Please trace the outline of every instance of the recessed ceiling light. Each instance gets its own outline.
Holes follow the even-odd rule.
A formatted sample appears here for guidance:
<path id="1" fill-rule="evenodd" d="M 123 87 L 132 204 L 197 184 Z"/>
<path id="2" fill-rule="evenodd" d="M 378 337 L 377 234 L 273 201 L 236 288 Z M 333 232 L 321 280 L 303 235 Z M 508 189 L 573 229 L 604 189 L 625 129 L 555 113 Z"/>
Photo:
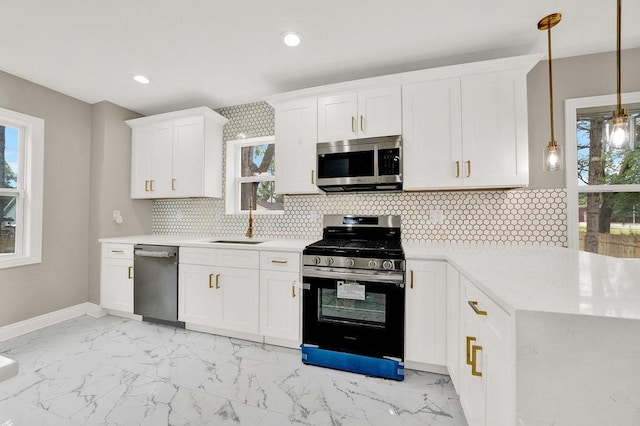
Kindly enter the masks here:
<path id="1" fill-rule="evenodd" d="M 289 46 L 290 47 L 294 47 L 299 46 L 302 40 L 302 36 L 298 33 L 293 31 L 288 31 L 283 34 L 282 39 L 285 45 Z"/>
<path id="2" fill-rule="evenodd" d="M 136 75 L 132 78 L 134 78 L 134 80 L 142 84 L 149 84 L 150 82 L 150 80 L 146 77 L 142 75 Z"/>

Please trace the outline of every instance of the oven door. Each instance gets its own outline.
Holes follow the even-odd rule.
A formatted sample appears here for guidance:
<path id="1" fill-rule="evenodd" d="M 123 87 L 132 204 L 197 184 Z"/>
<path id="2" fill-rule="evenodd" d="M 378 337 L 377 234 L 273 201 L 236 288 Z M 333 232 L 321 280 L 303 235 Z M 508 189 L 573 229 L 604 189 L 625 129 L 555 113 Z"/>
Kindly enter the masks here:
<path id="1" fill-rule="evenodd" d="M 315 345 L 322 349 L 344 352 L 380 358 L 384 357 L 404 360 L 404 309 L 405 303 L 404 280 L 393 282 L 376 281 L 370 278 L 362 279 L 356 278 L 305 276 L 303 280 L 303 344 Z"/>

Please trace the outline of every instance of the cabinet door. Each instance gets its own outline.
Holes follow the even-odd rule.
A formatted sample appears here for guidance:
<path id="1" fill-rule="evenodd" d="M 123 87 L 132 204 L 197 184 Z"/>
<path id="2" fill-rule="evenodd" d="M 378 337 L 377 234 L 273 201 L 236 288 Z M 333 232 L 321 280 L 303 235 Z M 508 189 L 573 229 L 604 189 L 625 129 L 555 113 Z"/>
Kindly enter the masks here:
<path id="1" fill-rule="evenodd" d="M 440 189 L 462 187 L 462 141 L 460 79 L 454 78 L 444 80 L 432 81 L 403 86 L 403 144 L 404 156 L 403 171 L 404 177 L 403 188 L 409 190 Z"/>
<path id="2" fill-rule="evenodd" d="M 150 152 L 151 172 L 149 190 L 152 198 L 172 197 L 171 185 L 173 161 L 173 121 L 167 121 L 154 124 L 152 128 L 153 136 L 153 145 Z"/>
<path id="3" fill-rule="evenodd" d="M 446 330 L 447 342 L 446 365 L 455 388 L 459 391 L 458 379 L 459 357 L 459 336 L 460 332 L 459 327 L 459 302 L 460 295 L 459 288 L 459 272 L 448 263 L 446 272 L 447 280 L 446 299 L 447 297 L 446 310 Z"/>
<path id="4" fill-rule="evenodd" d="M 131 313 L 133 313 L 133 261 L 130 259 L 115 259 L 103 258 L 101 268 L 100 297 L 100 304 L 103 308 L 116 310 Z"/>
<path id="5" fill-rule="evenodd" d="M 221 299 L 218 297 L 215 282 L 217 272 L 213 267 L 198 265 L 179 264 L 178 303 L 178 319 L 181 321 L 203 325 L 212 326 L 216 325 L 216 320 L 220 313 L 220 303 Z"/>
<path id="6" fill-rule="evenodd" d="M 521 71 L 506 71 L 461 77 L 462 84 L 463 174 L 466 186 L 477 187 L 504 187 L 528 185 L 528 150 L 526 84 L 526 74 Z"/>
<path id="7" fill-rule="evenodd" d="M 460 344 L 461 370 L 460 368 L 459 381 L 461 386 L 460 393 L 460 401 L 466 417 L 469 426 L 484 426 L 486 423 L 486 381 L 487 373 L 485 370 L 486 361 L 485 360 L 486 349 L 484 346 L 483 336 L 480 335 L 480 327 L 474 313 L 468 309 L 465 309 L 466 302 L 461 298 L 463 305 L 461 304 Z M 475 375 L 473 374 L 472 365 L 474 353 L 475 355 Z"/>
<path id="8" fill-rule="evenodd" d="M 260 272 L 260 334 L 278 339 L 291 340 L 293 348 L 300 344 L 300 304 L 301 294 L 298 288 L 299 274 L 295 272 L 281 272 L 264 270 Z"/>
<path id="9" fill-rule="evenodd" d="M 152 197 L 149 187 L 149 182 L 152 177 L 152 172 L 151 163 L 154 144 L 154 137 L 155 133 L 153 128 L 149 126 L 134 128 L 132 132 L 132 150 L 131 173 L 131 198 L 138 199 Z"/>
<path id="10" fill-rule="evenodd" d="M 482 373 L 485 377 L 486 395 L 486 425 L 503 425 L 516 424 L 515 417 L 515 385 L 513 369 L 509 366 L 513 364 L 509 356 L 509 349 L 503 345 L 488 331 L 485 332 L 481 330 L 480 335 L 483 347 L 483 364 L 480 368 Z"/>
<path id="11" fill-rule="evenodd" d="M 198 116 L 180 119 L 174 121 L 172 179 L 170 185 L 171 192 L 173 197 L 179 197 L 202 196 L 204 193 L 204 183 L 203 176 L 205 175 L 204 140 L 204 116 Z"/>
<path id="12" fill-rule="evenodd" d="M 357 119 L 358 137 L 362 138 L 393 135 L 398 135 L 402 134 L 402 113 L 401 90 L 400 86 L 362 91 L 358 92 L 358 115 Z"/>
<path id="13" fill-rule="evenodd" d="M 235 331 L 257 334 L 259 333 L 259 271 L 255 270 L 235 268 L 215 267 L 216 274 L 219 274 L 217 295 L 220 299 L 219 304 L 219 317 L 216 327 Z"/>
<path id="14" fill-rule="evenodd" d="M 318 189 L 315 182 L 317 128 L 317 101 L 315 97 L 281 104 L 276 107 L 275 118 L 276 174 L 276 192 L 284 194 L 302 194 L 317 193 Z"/>
<path id="15" fill-rule="evenodd" d="M 435 261 L 407 261 L 407 267 L 410 281 L 406 287 L 405 335 L 405 360 L 415 362 L 444 366 L 446 361 L 446 263 Z"/>
<path id="16" fill-rule="evenodd" d="M 318 142 L 329 142 L 356 138 L 358 134 L 358 98 L 356 92 L 346 94 L 327 96 L 318 98 Z"/>

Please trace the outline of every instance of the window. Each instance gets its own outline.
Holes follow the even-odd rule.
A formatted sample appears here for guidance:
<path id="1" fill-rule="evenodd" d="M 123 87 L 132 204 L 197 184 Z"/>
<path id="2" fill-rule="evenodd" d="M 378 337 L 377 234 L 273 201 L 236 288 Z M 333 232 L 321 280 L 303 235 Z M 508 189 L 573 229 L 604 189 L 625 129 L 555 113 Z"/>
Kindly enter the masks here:
<path id="1" fill-rule="evenodd" d="M 276 194 L 275 181 L 275 142 L 273 136 L 229 141 L 228 140 L 226 154 L 226 213 L 230 214 L 248 212 L 249 208 L 258 213 L 282 213 L 284 209 L 283 203 L 284 199 L 283 195 Z"/>
<path id="2" fill-rule="evenodd" d="M 623 95 L 624 106 L 629 114 L 635 119 L 634 151 L 622 151 L 612 150 L 603 143 L 602 126 L 615 107 L 615 96 L 605 96 L 567 100 L 566 106 L 567 126 L 567 141 L 574 141 L 567 145 L 567 176 L 569 231 L 570 246 L 586 251 L 624 258 L 640 258 L 640 92 Z"/>
<path id="3" fill-rule="evenodd" d="M 0 211 L 1 215 L 0 228 L 0 268 L 36 263 L 41 262 L 42 232 L 43 178 L 44 120 L 4 109 L 0 109 Z"/>

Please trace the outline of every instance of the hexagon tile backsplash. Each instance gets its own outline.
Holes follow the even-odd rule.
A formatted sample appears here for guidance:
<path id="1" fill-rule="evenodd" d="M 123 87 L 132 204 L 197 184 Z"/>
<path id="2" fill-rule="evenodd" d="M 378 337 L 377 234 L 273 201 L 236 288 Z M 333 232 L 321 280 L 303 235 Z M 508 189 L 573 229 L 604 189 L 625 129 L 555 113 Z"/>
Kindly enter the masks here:
<path id="1" fill-rule="evenodd" d="M 525 244 L 567 246 L 566 192 L 561 189 L 519 190 L 448 192 L 397 193 L 285 196 L 285 213 L 276 215 L 257 215 L 254 222 L 254 231 L 256 238 L 287 238 L 320 239 L 322 234 L 322 218 L 324 214 L 382 215 L 393 214 L 402 216 L 402 236 L 404 241 L 419 242 L 464 242 L 486 244 Z M 176 199 L 172 200 L 154 200 L 153 213 L 153 232 L 160 234 L 211 235 L 230 237 L 242 237 L 246 231 L 247 215 L 224 215 L 224 200 L 208 199 Z"/>

